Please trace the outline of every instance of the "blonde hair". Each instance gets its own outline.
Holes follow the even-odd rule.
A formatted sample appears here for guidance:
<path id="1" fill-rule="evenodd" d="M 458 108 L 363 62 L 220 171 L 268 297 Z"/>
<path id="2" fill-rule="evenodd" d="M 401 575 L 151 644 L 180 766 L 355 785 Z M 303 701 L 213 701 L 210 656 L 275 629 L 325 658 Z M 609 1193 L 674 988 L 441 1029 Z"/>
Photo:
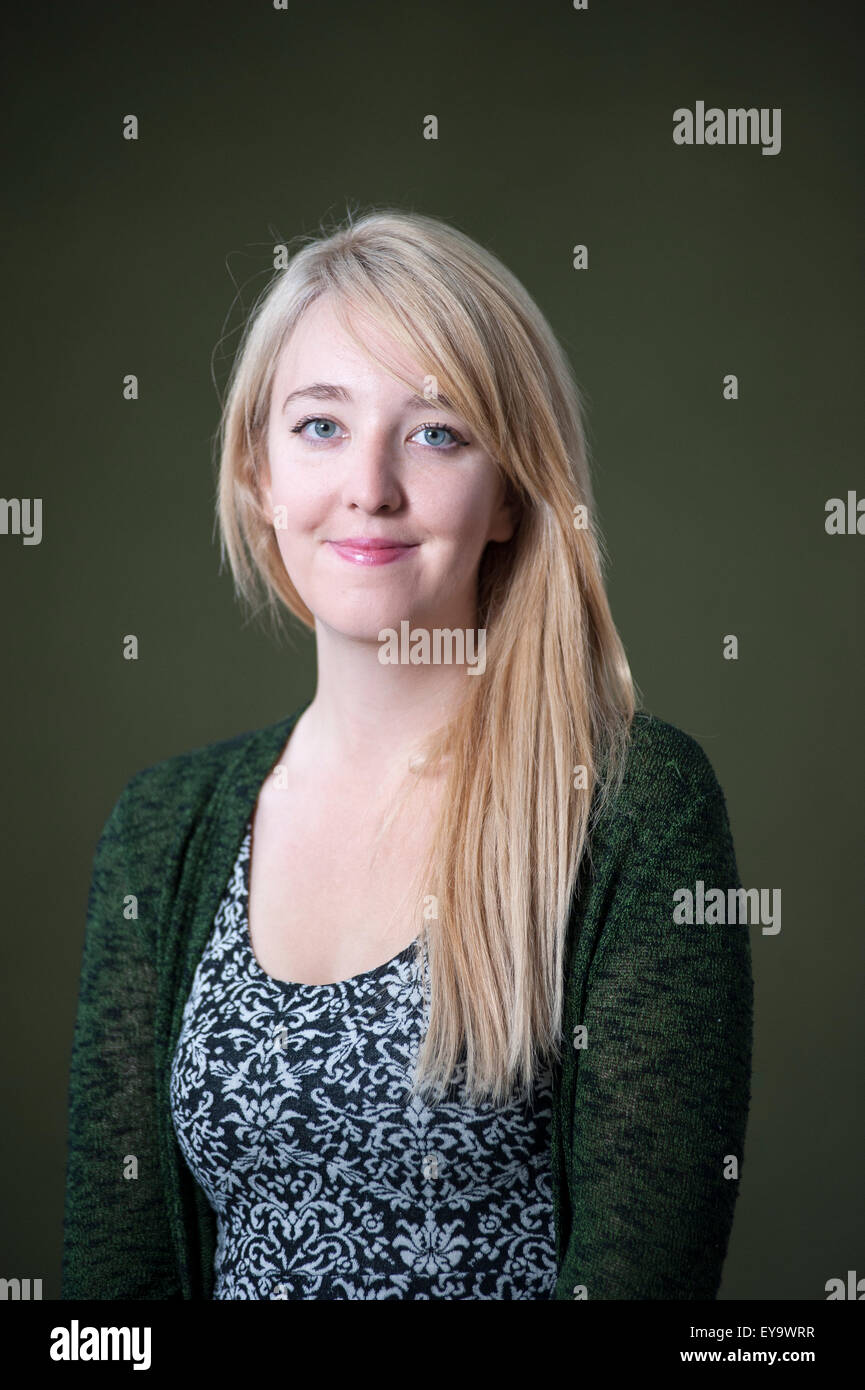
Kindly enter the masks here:
<path id="1" fill-rule="evenodd" d="M 371 210 L 302 245 L 266 287 L 246 324 L 224 402 L 219 438 L 218 516 L 224 561 L 227 554 L 238 594 L 253 607 L 260 587 L 272 618 L 284 607 L 311 629 L 315 621 L 288 576 L 257 486 L 265 456 L 270 394 L 277 357 L 305 310 L 318 296 L 329 292 L 347 334 L 391 375 L 418 390 L 357 337 L 350 316 L 353 309 L 377 322 L 422 365 L 502 471 L 519 518 L 511 541 L 486 546 L 478 574 L 478 626 L 486 629 L 486 672 L 465 682 L 466 696 L 445 728 L 428 740 L 412 773 L 444 769 L 440 818 L 419 883 L 439 913 L 422 926 L 429 963 L 429 1016 L 414 1083 L 443 1095 L 464 1058 L 466 1100 L 500 1102 L 531 1087 L 541 1061 L 559 1059 L 569 923 L 580 866 L 591 853 L 591 827 L 620 785 L 637 696 L 624 649 L 613 622 L 602 579 L 606 557 L 595 514 L 579 388 L 553 331 L 525 288 L 497 258 L 453 226 L 413 211 Z M 574 523 L 580 506 L 586 507 L 586 525 Z M 577 767 L 584 768 L 585 787 L 575 785 Z"/>

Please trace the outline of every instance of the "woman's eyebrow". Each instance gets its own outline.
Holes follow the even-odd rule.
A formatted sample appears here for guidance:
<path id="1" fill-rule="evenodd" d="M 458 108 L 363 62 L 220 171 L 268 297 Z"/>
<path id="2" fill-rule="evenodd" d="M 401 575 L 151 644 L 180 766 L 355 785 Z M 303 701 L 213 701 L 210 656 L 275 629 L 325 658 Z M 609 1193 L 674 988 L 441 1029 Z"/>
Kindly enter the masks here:
<path id="1" fill-rule="evenodd" d="M 302 397 L 326 400 L 337 400 L 348 401 L 352 399 L 351 393 L 347 388 L 337 384 L 322 382 L 316 382 L 292 391 L 284 400 L 283 409 L 294 400 Z M 440 393 L 434 398 L 427 398 L 417 393 L 404 399 L 405 408 L 436 406 L 455 413 L 452 404 Z"/>

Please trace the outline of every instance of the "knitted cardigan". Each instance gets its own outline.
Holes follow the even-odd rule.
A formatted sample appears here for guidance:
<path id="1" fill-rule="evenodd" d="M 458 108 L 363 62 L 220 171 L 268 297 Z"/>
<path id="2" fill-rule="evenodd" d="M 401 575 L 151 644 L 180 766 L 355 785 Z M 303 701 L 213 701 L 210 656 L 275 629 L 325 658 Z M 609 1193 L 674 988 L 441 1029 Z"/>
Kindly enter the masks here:
<path id="1" fill-rule="evenodd" d="M 553 1299 L 714 1299 L 718 1291 L 738 1194 L 750 1097 L 753 999 L 749 925 L 675 925 L 673 893 L 680 888 L 740 888 L 724 795 L 706 753 L 692 737 L 646 713 L 633 720 L 622 791 L 598 820 L 575 887 L 568 932 L 562 1058 L 554 1067 L 550 1163 L 555 1219 L 557 1279 Z M 115 803 L 96 847 L 89 893 L 76 1020 L 69 1067 L 69 1120 L 63 1243 L 63 1299 L 212 1299 L 217 1219 L 176 1144 L 169 1104 L 170 1067 L 188 994 L 258 794 L 304 707 L 273 725 L 168 758 L 133 775 Z"/>

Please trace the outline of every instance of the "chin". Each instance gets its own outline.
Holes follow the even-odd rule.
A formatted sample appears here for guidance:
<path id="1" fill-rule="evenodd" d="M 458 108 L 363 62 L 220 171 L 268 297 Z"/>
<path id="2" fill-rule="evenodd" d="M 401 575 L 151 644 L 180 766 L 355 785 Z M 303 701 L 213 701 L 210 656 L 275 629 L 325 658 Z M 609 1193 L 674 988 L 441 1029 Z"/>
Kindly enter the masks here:
<path id="1" fill-rule="evenodd" d="M 371 604 L 367 598 L 361 603 L 353 604 L 349 602 L 319 604 L 317 608 L 305 600 L 318 621 L 346 638 L 378 643 L 380 633 L 386 629 L 394 629 L 399 632 L 401 622 L 409 616 L 412 605 L 388 603 Z"/>

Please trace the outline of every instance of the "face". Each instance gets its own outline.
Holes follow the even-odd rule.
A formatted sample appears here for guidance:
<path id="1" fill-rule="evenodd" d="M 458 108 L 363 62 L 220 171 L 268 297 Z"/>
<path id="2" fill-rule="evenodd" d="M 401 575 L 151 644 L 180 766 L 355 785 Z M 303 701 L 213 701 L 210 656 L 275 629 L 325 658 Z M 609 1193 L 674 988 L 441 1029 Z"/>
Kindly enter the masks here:
<path id="1" fill-rule="evenodd" d="M 502 482 L 493 462 L 457 414 L 422 396 L 425 371 L 375 325 L 354 321 L 364 340 L 383 352 L 413 382 L 419 398 L 364 355 L 344 333 L 326 296 L 321 296 L 304 314 L 278 360 L 271 396 L 262 496 L 289 578 L 318 622 L 344 635 L 376 642 L 383 627 L 397 628 L 404 618 L 417 627 L 466 628 L 475 626 L 478 568 L 487 543 L 510 540 L 515 525 Z"/>

